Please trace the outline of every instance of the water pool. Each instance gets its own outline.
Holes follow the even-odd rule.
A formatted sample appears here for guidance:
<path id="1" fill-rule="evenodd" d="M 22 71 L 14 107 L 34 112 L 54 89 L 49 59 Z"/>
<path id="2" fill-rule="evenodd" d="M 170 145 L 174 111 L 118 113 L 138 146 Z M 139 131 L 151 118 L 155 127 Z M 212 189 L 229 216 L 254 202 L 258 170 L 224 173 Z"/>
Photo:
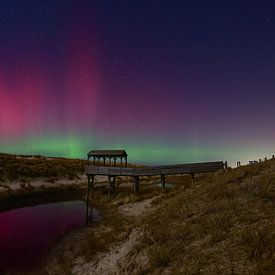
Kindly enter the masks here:
<path id="1" fill-rule="evenodd" d="M 24 271 L 31 270 L 47 252 L 54 242 L 66 233 L 86 225 L 88 218 L 94 221 L 98 220 L 99 214 L 96 209 L 92 209 L 92 214 L 87 217 L 86 212 L 86 202 L 79 200 L 72 201 L 58 202 L 20 208 L 0 213 L 0 275 L 8 270 L 20 270 Z M 89 214 L 91 211 L 89 208 Z"/>

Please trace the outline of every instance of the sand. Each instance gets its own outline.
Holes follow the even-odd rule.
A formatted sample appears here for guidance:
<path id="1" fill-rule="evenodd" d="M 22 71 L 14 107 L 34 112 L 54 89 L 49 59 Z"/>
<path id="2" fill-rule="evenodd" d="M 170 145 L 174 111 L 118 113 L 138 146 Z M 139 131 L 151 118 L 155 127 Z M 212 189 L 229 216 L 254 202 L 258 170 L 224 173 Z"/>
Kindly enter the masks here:
<path id="1" fill-rule="evenodd" d="M 142 236 L 143 232 L 142 228 L 134 228 L 130 233 L 127 239 L 111 247 L 108 252 L 103 252 L 97 253 L 93 260 L 89 262 L 85 262 L 85 260 L 81 257 L 79 257 L 73 261 L 74 266 L 72 270 L 72 274 L 79 275 L 91 274 L 95 275 L 100 274 L 129 274 L 128 270 L 132 251 L 139 242 L 139 240 Z M 154 209 L 152 202 L 158 197 L 148 199 L 133 203 L 129 203 L 120 207 L 119 210 L 123 215 L 131 216 L 139 219 Z M 142 261 L 146 261 L 146 259 L 136 259 Z"/>

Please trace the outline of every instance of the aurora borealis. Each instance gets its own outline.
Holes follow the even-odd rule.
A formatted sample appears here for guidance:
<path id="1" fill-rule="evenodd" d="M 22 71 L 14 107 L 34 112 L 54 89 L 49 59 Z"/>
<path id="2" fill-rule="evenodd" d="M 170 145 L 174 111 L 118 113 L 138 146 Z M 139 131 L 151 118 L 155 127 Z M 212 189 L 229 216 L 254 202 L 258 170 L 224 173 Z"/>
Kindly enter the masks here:
<path id="1" fill-rule="evenodd" d="M 66 0 L 60 1 L 2 0 L 0 7 L 0 152 L 85 158 L 89 149 L 127 149 L 130 162 L 159 163 L 172 163 L 213 160 L 246 161 L 272 155 L 275 151 L 275 130 L 273 120 L 275 113 L 275 5 L 274 1 L 171 1 L 111 1 Z"/>

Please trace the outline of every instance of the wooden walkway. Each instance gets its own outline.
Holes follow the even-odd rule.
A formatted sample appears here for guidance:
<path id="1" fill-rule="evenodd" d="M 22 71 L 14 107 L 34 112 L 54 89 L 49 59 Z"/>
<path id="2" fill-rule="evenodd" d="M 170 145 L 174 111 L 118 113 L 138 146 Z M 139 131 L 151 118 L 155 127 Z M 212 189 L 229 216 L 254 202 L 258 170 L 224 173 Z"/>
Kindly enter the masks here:
<path id="1" fill-rule="evenodd" d="M 227 168 L 227 163 L 222 161 L 217 162 L 194 163 L 188 164 L 166 165 L 162 166 L 158 166 L 138 167 L 134 168 L 118 167 L 102 167 L 90 165 L 86 167 L 86 171 L 85 172 L 88 178 L 88 196 L 93 191 L 94 177 L 98 175 L 108 176 L 109 182 L 109 190 L 110 192 L 115 189 L 115 178 L 118 176 L 129 176 L 134 178 L 133 185 L 134 192 L 139 192 L 139 177 L 144 176 L 155 176 L 159 175 L 161 178 L 161 186 L 165 189 L 165 175 L 190 174 L 193 180 L 196 173 L 204 173 L 213 172 Z"/>

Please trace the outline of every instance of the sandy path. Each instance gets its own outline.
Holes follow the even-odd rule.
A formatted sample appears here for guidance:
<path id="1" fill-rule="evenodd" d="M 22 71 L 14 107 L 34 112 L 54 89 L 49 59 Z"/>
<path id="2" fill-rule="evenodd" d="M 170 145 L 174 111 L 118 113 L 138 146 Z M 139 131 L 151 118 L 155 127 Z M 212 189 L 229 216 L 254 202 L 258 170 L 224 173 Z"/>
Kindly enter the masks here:
<path id="1" fill-rule="evenodd" d="M 131 233 L 128 238 L 128 239 L 115 246 L 111 248 L 109 252 L 105 253 L 98 253 L 95 258 L 92 262 L 87 263 L 81 258 L 76 259 L 75 264 L 76 264 L 72 271 L 72 274 L 91 274 L 95 275 L 102 274 L 126 274 L 126 270 L 122 267 L 125 265 L 124 261 L 127 257 L 127 256 L 134 247 L 140 235 L 139 229 L 134 229 Z"/>
<path id="2" fill-rule="evenodd" d="M 161 196 L 157 196 L 155 197 L 141 201 L 140 201 L 133 203 L 126 204 L 119 207 L 119 210 L 122 214 L 135 217 L 139 217 L 144 215 L 148 213 L 153 207 L 152 206 L 152 202 Z"/>
<path id="3" fill-rule="evenodd" d="M 127 267 L 129 264 L 128 259 L 129 253 L 133 250 L 139 239 L 142 235 L 142 228 L 135 228 L 129 235 L 127 239 L 112 247 L 110 249 L 108 252 L 98 253 L 92 261 L 87 263 L 83 258 L 79 257 L 74 262 L 74 267 L 72 270 L 72 274 L 78 275 L 86 275 L 91 274 L 95 275 L 100 274 L 127 274 Z M 120 207 L 119 210 L 122 214 L 141 218 L 143 216 L 153 209 L 152 203 L 157 197 L 153 198 L 148 199 L 141 201 L 127 204 Z"/>

